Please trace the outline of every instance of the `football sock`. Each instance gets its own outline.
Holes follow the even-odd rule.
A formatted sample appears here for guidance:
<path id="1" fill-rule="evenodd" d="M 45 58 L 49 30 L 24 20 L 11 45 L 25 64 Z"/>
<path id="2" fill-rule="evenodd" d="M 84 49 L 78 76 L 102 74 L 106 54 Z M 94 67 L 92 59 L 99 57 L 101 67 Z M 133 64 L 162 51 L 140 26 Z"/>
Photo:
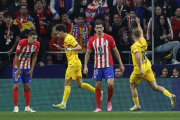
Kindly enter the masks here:
<path id="1" fill-rule="evenodd" d="M 30 108 L 28 107 L 30 106 L 27 106 L 26 105 L 25 110 Z"/>
<path id="2" fill-rule="evenodd" d="M 30 89 L 26 89 L 28 90 L 24 90 L 24 94 L 25 102 L 25 106 L 30 106 L 30 100 L 31 94 L 30 93 Z"/>
<path id="3" fill-rule="evenodd" d="M 64 91 L 63 100 L 61 101 L 67 102 L 69 96 L 71 91 L 71 86 L 65 86 Z"/>
<path id="4" fill-rule="evenodd" d="M 18 89 L 13 89 L 13 94 L 14 106 L 18 106 L 18 98 L 19 92 L 18 94 Z"/>
<path id="5" fill-rule="evenodd" d="M 65 106 L 66 106 L 66 104 L 67 102 L 62 101 L 61 104 Z"/>
<path id="6" fill-rule="evenodd" d="M 133 99 L 135 105 L 139 105 L 139 101 L 138 97 L 134 98 Z"/>
<path id="7" fill-rule="evenodd" d="M 101 109 L 101 89 L 95 89 L 95 96 L 97 105 L 98 106 L 96 107 Z"/>
<path id="8" fill-rule="evenodd" d="M 172 94 L 168 91 L 166 89 L 163 93 L 165 96 L 170 97 L 171 95 Z"/>
<path id="9" fill-rule="evenodd" d="M 90 85 L 86 83 L 82 83 L 81 88 L 82 88 L 95 93 L 95 88 Z"/>
<path id="10" fill-rule="evenodd" d="M 114 87 L 112 88 L 108 87 L 107 92 L 108 90 L 108 97 L 107 102 L 111 102 L 111 99 L 114 91 Z"/>

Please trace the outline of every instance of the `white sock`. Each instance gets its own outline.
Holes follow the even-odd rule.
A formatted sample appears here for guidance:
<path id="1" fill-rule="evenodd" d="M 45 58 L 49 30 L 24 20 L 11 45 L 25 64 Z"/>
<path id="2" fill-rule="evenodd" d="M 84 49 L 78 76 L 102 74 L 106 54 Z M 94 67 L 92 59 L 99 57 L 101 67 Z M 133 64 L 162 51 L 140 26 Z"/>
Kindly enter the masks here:
<path id="1" fill-rule="evenodd" d="M 18 106 L 13 107 L 16 108 L 18 108 Z"/>
<path id="2" fill-rule="evenodd" d="M 29 107 L 29 106 L 25 106 L 25 110 L 30 108 Z"/>
<path id="3" fill-rule="evenodd" d="M 63 104 L 65 107 L 67 102 L 62 101 L 61 104 Z"/>

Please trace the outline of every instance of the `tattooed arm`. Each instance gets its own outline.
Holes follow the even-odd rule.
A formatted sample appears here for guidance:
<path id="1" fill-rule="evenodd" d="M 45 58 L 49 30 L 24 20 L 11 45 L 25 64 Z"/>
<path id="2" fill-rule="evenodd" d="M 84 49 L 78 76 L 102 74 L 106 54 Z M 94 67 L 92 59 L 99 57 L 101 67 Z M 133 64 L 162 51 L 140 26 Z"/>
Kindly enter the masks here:
<path id="1" fill-rule="evenodd" d="M 87 66 L 90 55 L 90 53 L 93 51 L 88 49 L 87 50 L 85 56 L 84 71 L 83 70 L 84 74 L 86 74 L 87 76 L 88 70 Z"/>

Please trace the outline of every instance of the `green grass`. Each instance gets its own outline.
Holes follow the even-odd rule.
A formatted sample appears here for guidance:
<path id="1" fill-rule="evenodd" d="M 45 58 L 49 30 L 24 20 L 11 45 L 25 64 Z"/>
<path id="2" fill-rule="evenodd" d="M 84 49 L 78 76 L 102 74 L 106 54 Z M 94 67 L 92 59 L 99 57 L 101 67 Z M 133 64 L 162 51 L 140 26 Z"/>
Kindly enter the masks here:
<path id="1" fill-rule="evenodd" d="M 178 111 L 177 112 L 169 111 L 160 112 L 160 111 L 140 112 L 136 112 L 118 111 L 106 112 L 106 111 L 99 113 L 94 113 L 91 111 L 39 111 L 36 113 L 25 113 L 21 111 L 18 113 L 14 113 L 11 111 L 0 111 L 0 120 L 176 120 L 180 119 L 180 115 Z"/>

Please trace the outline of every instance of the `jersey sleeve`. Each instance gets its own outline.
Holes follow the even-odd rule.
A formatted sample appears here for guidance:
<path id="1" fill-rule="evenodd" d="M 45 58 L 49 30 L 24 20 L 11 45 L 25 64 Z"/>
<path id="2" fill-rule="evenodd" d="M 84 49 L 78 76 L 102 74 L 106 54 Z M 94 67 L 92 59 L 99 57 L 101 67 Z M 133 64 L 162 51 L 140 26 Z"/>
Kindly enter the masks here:
<path id="1" fill-rule="evenodd" d="M 39 53 L 40 43 L 38 41 L 37 46 L 37 47 L 34 53 Z"/>
<path id="2" fill-rule="evenodd" d="M 21 41 L 20 41 L 17 46 L 16 49 L 16 53 L 21 53 L 24 46 L 23 42 Z"/>
<path id="3" fill-rule="evenodd" d="M 68 38 L 66 42 L 70 45 L 74 47 L 76 47 L 78 43 L 74 37 L 69 37 L 71 38 Z"/>
<path id="4" fill-rule="evenodd" d="M 131 53 L 134 54 L 139 51 L 137 47 L 138 46 L 133 45 L 132 47 L 131 45 Z"/>
<path id="5" fill-rule="evenodd" d="M 92 50 L 93 47 L 92 42 L 92 37 L 91 37 L 88 42 L 87 49 Z"/>
<path id="6" fill-rule="evenodd" d="M 116 44 L 113 38 L 113 37 L 110 36 L 110 40 L 109 38 L 110 42 L 110 47 L 112 48 L 116 47 Z"/>

